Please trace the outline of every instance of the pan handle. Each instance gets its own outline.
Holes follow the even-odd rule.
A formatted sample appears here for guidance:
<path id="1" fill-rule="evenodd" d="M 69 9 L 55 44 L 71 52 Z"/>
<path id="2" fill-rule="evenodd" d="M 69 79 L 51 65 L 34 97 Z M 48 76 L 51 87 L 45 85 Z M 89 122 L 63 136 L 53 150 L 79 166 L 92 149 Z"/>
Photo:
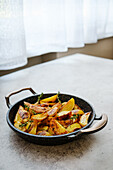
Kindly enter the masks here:
<path id="1" fill-rule="evenodd" d="M 22 91 L 28 90 L 32 92 L 30 93 L 36 94 L 36 92 L 31 88 L 24 88 L 15 92 L 10 93 L 6 98 L 5 96 L 6 102 L 6 103 L 9 109 L 12 105 L 10 103 L 10 99 L 9 101 L 10 96 L 14 95 L 21 92 Z"/>
<path id="2" fill-rule="evenodd" d="M 99 121 L 95 123 L 92 127 L 85 129 L 84 129 L 79 132 L 84 133 L 94 133 L 98 131 L 99 131 L 106 126 L 108 120 L 108 116 L 106 114 L 102 114 L 101 119 L 102 120 L 97 119 L 95 120 L 99 120 Z"/>
<path id="3" fill-rule="evenodd" d="M 83 133 L 86 134 L 94 133 L 98 131 L 99 131 L 106 126 L 108 120 L 108 116 L 106 114 L 102 114 L 100 118 L 95 118 L 95 120 L 100 120 L 91 127 L 86 129 L 84 129 L 80 130 L 77 134 L 69 135 L 68 138 L 69 139 L 73 138 Z"/>

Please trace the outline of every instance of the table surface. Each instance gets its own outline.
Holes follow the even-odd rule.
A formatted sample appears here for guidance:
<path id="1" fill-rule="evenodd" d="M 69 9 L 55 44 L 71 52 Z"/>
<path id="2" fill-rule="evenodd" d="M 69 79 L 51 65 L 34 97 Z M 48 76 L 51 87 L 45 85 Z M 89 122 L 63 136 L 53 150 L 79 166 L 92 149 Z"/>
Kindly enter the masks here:
<path id="1" fill-rule="evenodd" d="M 76 54 L 45 63 L 41 64 L 4 76 L 0 78 L 0 142 L 0 170 L 10 170 L 14 169 L 19 170 L 29 170 L 33 169 L 44 170 L 87 170 L 113 170 L 113 60 L 105 59 L 100 58 L 81 54 Z M 37 93 L 46 92 L 59 92 L 75 95 L 87 100 L 92 104 L 95 110 L 97 115 L 99 116 L 103 113 L 107 114 L 109 120 L 107 126 L 99 132 L 92 134 L 88 135 L 84 135 L 72 142 L 63 145 L 55 146 L 42 146 L 30 143 L 22 139 L 15 134 L 9 127 L 6 122 L 6 114 L 8 110 L 5 101 L 5 97 L 11 92 L 25 87 L 32 87 Z M 31 95 L 30 92 L 22 92 L 19 94 L 11 97 L 11 102 L 12 104 L 24 97 Z"/>

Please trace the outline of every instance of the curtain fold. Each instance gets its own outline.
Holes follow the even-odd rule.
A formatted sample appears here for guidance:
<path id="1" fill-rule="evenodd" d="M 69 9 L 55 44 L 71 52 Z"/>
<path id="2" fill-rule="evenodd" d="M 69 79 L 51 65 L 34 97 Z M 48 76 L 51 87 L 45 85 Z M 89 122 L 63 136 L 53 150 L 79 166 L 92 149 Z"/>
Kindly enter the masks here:
<path id="1" fill-rule="evenodd" d="M 24 29 L 23 14 L 23 1 L 21 0 L 0 0 L 0 69 L 3 70 L 13 69 L 25 65 L 27 62 L 26 52 L 25 37 Z"/>
<path id="2" fill-rule="evenodd" d="M 0 0 L 0 69 L 3 70 L 11 69 L 25 65 L 27 62 L 27 58 L 51 52 L 63 52 L 68 50 L 68 48 L 76 48 L 85 46 L 85 44 L 96 43 L 100 39 L 113 36 L 113 0 L 52 0 Z"/>

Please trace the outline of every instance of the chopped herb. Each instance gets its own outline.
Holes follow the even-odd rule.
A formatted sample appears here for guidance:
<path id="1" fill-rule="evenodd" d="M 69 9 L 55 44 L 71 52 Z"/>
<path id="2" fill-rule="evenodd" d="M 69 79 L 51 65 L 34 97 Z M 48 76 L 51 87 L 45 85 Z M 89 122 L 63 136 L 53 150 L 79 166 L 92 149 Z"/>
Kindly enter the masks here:
<path id="1" fill-rule="evenodd" d="M 39 103 L 41 98 L 43 95 L 43 93 L 41 93 L 39 97 L 38 95 L 38 99 L 37 103 Z"/>
<path id="2" fill-rule="evenodd" d="M 61 103 L 60 99 L 59 98 L 60 92 L 58 90 L 57 96 L 58 102 Z"/>
<path id="3" fill-rule="evenodd" d="M 34 120 L 29 120 L 30 123 L 34 122 L 32 121 Z"/>
<path id="4" fill-rule="evenodd" d="M 69 119 L 77 119 L 79 116 L 79 114 L 75 115 L 72 115 L 74 116 Z"/>
<path id="5" fill-rule="evenodd" d="M 43 113 L 39 113 L 37 114 L 41 114 Z"/>
<path id="6" fill-rule="evenodd" d="M 28 106 L 24 104 L 26 109 L 28 110 L 26 111 L 29 111 L 29 107 Z"/>
<path id="7" fill-rule="evenodd" d="M 19 126 L 19 127 L 23 127 L 27 125 L 28 122 L 26 122 L 20 125 Z"/>
<path id="8" fill-rule="evenodd" d="M 32 111 L 32 112 L 35 116 L 37 113 L 33 110 Z"/>

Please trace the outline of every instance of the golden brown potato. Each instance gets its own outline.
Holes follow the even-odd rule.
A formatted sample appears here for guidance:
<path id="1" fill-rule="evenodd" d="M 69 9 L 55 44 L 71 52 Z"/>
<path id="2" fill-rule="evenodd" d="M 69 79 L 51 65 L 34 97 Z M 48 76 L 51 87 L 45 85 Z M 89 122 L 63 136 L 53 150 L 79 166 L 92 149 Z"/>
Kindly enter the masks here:
<path id="1" fill-rule="evenodd" d="M 18 121 L 14 123 L 14 126 L 18 129 L 25 132 L 26 131 L 26 127 L 24 126 L 25 125 Z M 22 127 L 22 125 L 23 125 L 23 126 Z"/>
<path id="2" fill-rule="evenodd" d="M 82 127 L 86 126 L 88 123 L 88 119 L 90 115 L 91 112 L 88 112 L 84 114 L 80 117 L 80 121 L 79 122 Z"/>
<path id="3" fill-rule="evenodd" d="M 59 95 L 55 95 L 50 97 L 40 100 L 41 105 L 43 103 L 47 103 L 52 102 L 53 104 L 56 100 L 58 96 Z"/>
<path id="4" fill-rule="evenodd" d="M 32 115 L 31 118 L 32 120 L 36 120 L 40 122 L 41 121 L 42 121 L 48 117 L 48 114 L 46 113 L 41 113 L 43 114 Z"/>
<path id="5" fill-rule="evenodd" d="M 37 131 L 37 127 L 38 125 L 36 120 L 32 122 L 30 127 L 29 132 L 30 134 L 34 134 L 35 135 Z"/>
<path id="6" fill-rule="evenodd" d="M 60 112 L 63 111 L 70 111 L 74 108 L 75 104 L 75 102 L 74 98 L 72 98 L 65 104 L 64 104 L 60 110 Z"/>
<path id="7" fill-rule="evenodd" d="M 60 112 L 56 115 L 59 120 L 65 119 L 69 119 L 71 116 L 72 115 L 70 111 L 62 111 Z"/>
<path id="8" fill-rule="evenodd" d="M 67 132 L 67 131 L 58 121 L 53 118 L 52 120 L 51 118 L 50 125 L 50 129 L 54 135 L 59 135 L 68 133 Z"/>
<path id="9" fill-rule="evenodd" d="M 24 102 L 25 108 L 32 114 L 34 114 L 43 113 L 49 110 L 49 107 L 48 107 L 34 106 L 34 105 L 27 102 Z"/>
<path id="10" fill-rule="evenodd" d="M 66 128 L 70 125 L 77 122 L 78 121 L 78 117 L 74 118 L 73 119 L 73 115 L 70 119 L 62 120 L 58 120 L 59 123 Z"/>
<path id="11" fill-rule="evenodd" d="M 45 131 L 43 130 L 47 131 L 49 127 L 47 126 L 40 126 L 39 128 L 38 126 L 38 131 Z"/>
<path id="12" fill-rule="evenodd" d="M 14 122 L 20 121 L 18 122 L 23 122 L 23 123 L 28 121 L 30 117 L 30 113 L 28 111 L 24 110 L 25 109 L 21 106 L 19 106 L 19 108 L 14 120 Z"/>
<path id="13" fill-rule="evenodd" d="M 79 123 L 75 123 L 67 127 L 67 131 L 70 133 L 76 130 L 81 128 L 80 124 Z"/>
<path id="14" fill-rule="evenodd" d="M 44 130 L 43 131 L 39 131 L 38 130 L 37 135 L 47 136 L 51 136 L 52 135 L 48 132 Z"/>
<path id="15" fill-rule="evenodd" d="M 83 110 L 77 109 L 76 110 L 72 110 L 72 115 L 78 115 L 76 114 L 80 115 L 83 115 L 84 114 Z"/>

